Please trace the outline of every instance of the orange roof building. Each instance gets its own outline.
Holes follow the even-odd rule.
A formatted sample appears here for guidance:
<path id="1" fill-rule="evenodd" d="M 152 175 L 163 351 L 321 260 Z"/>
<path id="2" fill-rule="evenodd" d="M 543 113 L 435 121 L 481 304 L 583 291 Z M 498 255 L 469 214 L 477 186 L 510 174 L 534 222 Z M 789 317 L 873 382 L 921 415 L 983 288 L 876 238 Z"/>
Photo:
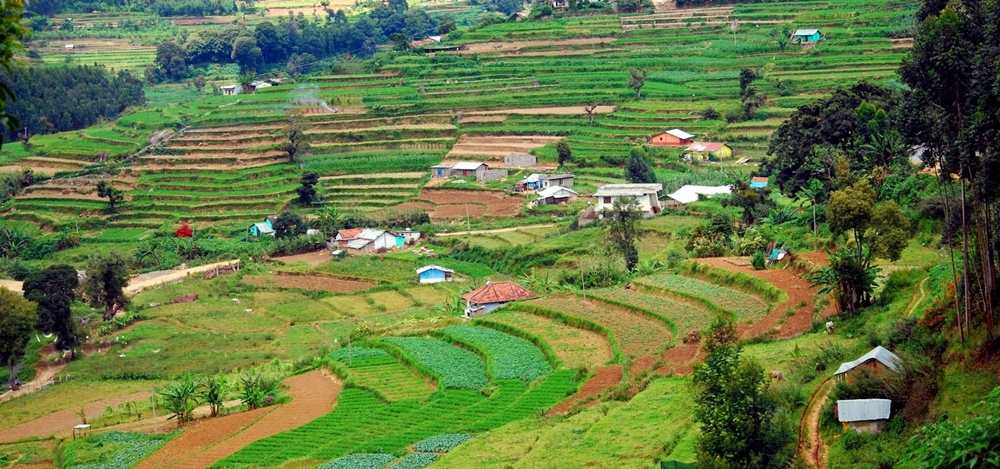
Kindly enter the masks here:
<path id="1" fill-rule="evenodd" d="M 467 306 L 465 312 L 465 316 L 469 318 L 488 313 L 509 302 L 536 297 L 534 293 L 513 282 L 487 282 L 486 285 L 467 294 L 461 297 L 467 301 Z"/>

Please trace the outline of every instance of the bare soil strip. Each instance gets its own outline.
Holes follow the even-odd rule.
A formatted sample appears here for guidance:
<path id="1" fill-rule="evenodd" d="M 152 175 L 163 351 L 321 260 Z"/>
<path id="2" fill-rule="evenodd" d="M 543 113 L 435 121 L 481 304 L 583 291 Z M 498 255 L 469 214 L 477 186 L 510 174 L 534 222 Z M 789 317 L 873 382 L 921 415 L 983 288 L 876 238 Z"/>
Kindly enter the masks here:
<path id="1" fill-rule="evenodd" d="M 553 107 L 531 108 L 522 108 L 495 110 L 471 111 L 463 112 L 463 116 L 498 115 L 586 115 L 584 108 L 584 103 L 579 106 Z M 615 110 L 615 106 L 600 106 L 593 112 L 597 114 L 609 113 Z"/>
<path id="2" fill-rule="evenodd" d="M 623 368 L 619 365 L 597 368 L 596 374 L 585 383 L 578 392 L 555 407 L 551 409 L 547 415 L 551 417 L 568 413 L 571 408 L 578 402 L 591 399 L 588 405 L 598 402 L 596 398 L 600 393 L 617 385 L 621 380 L 623 376 Z"/>
<path id="3" fill-rule="evenodd" d="M 303 425 L 331 411 L 334 407 L 342 385 L 324 370 L 319 370 L 289 378 L 285 382 L 290 388 L 288 395 L 293 398 L 291 402 L 276 408 L 244 430 L 238 432 L 188 459 L 169 466 L 159 466 L 177 469 L 202 469 L 210 466 L 217 461 L 232 454 L 253 442 Z"/>
<path id="4" fill-rule="evenodd" d="M 0 441 L 14 441 L 25 438 L 37 437 L 42 438 L 54 435 L 67 433 L 72 427 L 80 422 L 76 407 L 59 411 L 0 432 Z M 93 402 L 83 406 L 85 414 L 88 418 L 100 416 L 107 407 L 115 407 L 120 404 L 149 398 L 150 392 L 144 391 Z"/>
<path id="5" fill-rule="evenodd" d="M 250 411 L 232 414 L 217 418 L 202 419 L 186 430 L 182 435 L 173 439 L 149 457 L 145 459 L 137 465 L 135 469 L 156 469 L 177 463 L 204 451 L 221 442 L 226 438 L 245 429 L 265 415 L 273 411 L 276 407 L 266 407 Z"/>
<path id="6" fill-rule="evenodd" d="M 826 450 L 822 442 L 819 423 L 820 414 L 831 391 L 830 381 L 828 377 L 813 393 L 807 405 L 805 414 L 799 429 L 799 451 L 810 466 L 816 469 L 821 469 L 825 468 Z"/>

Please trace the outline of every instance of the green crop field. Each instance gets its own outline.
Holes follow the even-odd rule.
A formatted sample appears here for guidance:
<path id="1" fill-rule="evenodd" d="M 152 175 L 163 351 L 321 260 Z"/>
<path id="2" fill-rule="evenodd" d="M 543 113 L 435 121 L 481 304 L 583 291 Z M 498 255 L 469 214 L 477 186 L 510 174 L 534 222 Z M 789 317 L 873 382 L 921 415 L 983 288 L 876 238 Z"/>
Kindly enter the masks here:
<path id="1" fill-rule="evenodd" d="M 403 352 L 441 378 L 440 386 L 451 389 L 478 389 L 487 384 L 486 369 L 485 365 L 475 353 L 456 347 L 437 339 L 425 337 L 389 337 L 381 340 L 385 343 L 400 348 Z"/>
<path id="2" fill-rule="evenodd" d="M 683 295 L 704 300 L 734 314 L 741 322 L 758 320 L 768 314 L 768 305 L 760 298 L 750 294 L 687 277 L 672 274 L 670 275 L 660 275 L 639 279 L 640 283 L 646 284 Z"/>
<path id="3" fill-rule="evenodd" d="M 631 291 L 619 288 L 614 289 L 592 290 L 588 294 L 601 298 L 635 306 L 655 312 L 673 321 L 677 326 L 679 332 L 684 333 L 694 330 L 703 331 L 709 326 L 716 314 L 697 304 L 685 302 L 662 295 L 657 295 L 640 291 Z"/>
<path id="4" fill-rule="evenodd" d="M 391 401 L 425 398 L 433 392 L 434 388 L 421 378 L 412 373 L 382 349 L 367 349 L 358 347 L 351 350 L 342 348 L 330 356 L 347 365 L 349 376 L 358 385 L 376 390 Z"/>
<path id="5" fill-rule="evenodd" d="M 671 344 L 673 338 L 668 325 L 644 315 L 638 311 L 576 296 L 560 295 L 531 301 L 531 304 L 559 311 L 567 315 L 583 318 L 597 323 L 611 330 L 620 345 L 622 352 L 630 356 L 655 355 Z"/>
<path id="6" fill-rule="evenodd" d="M 539 377 L 552 373 L 552 368 L 540 351 L 532 344 L 526 340 L 487 328 L 463 326 L 452 326 L 438 330 L 442 337 L 467 345 L 483 354 L 486 358 L 487 368 L 492 379 L 498 380 L 517 379 L 530 383 Z"/>

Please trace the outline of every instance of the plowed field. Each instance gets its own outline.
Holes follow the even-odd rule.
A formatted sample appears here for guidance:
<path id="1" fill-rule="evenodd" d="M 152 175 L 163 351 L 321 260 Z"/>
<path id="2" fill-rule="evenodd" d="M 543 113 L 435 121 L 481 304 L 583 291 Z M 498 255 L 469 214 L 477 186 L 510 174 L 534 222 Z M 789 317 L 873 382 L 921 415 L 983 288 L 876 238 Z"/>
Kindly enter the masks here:
<path id="1" fill-rule="evenodd" d="M 671 332 L 666 325 L 630 310 L 598 301 L 586 299 L 570 295 L 559 295 L 531 301 L 532 304 L 559 311 L 569 315 L 584 318 L 604 326 L 612 331 L 623 354 L 637 356 L 657 354 L 671 342 Z"/>

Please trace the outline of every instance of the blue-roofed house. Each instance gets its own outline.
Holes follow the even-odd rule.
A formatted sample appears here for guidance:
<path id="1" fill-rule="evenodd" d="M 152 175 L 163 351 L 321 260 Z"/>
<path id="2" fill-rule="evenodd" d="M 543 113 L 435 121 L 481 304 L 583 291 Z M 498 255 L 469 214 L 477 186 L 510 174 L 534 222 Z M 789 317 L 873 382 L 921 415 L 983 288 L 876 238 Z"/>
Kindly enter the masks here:
<path id="1" fill-rule="evenodd" d="M 446 282 L 453 281 L 453 275 L 454 271 L 450 269 L 435 265 L 428 265 L 415 270 L 419 278 L 419 283 L 424 284 Z"/>
<path id="2" fill-rule="evenodd" d="M 792 41 L 802 43 L 818 42 L 821 38 L 821 32 L 817 29 L 797 29 L 792 35 Z"/>

